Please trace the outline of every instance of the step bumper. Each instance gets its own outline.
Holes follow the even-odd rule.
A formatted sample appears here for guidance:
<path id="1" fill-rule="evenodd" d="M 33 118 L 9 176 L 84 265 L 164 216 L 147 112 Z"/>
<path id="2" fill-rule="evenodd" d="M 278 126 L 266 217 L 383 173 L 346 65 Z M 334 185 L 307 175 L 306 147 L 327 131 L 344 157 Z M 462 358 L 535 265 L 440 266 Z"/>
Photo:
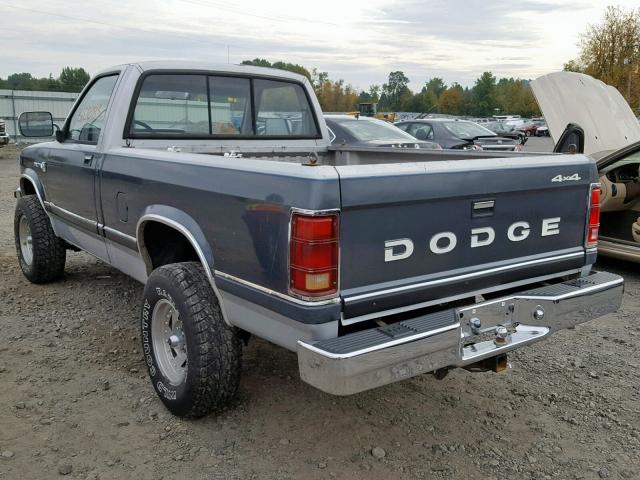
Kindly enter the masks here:
<path id="1" fill-rule="evenodd" d="M 620 307 L 624 288 L 624 278 L 607 272 L 594 272 L 589 276 L 521 292 L 509 296 L 464 307 L 437 312 L 389 325 L 314 343 L 299 341 L 297 351 L 301 379 L 325 392 L 337 395 L 349 395 L 446 367 L 462 367 L 540 341 L 556 331 L 572 327 L 615 311 Z M 502 336 L 496 340 L 497 327 L 505 327 L 507 334 Z"/>

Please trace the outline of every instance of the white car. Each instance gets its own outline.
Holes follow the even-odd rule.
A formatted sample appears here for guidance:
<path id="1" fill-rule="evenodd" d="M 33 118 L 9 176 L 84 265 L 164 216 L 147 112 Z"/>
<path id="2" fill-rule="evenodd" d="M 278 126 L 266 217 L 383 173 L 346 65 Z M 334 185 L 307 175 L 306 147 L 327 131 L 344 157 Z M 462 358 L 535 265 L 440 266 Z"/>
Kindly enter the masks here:
<path id="1" fill-rule="evenodd" d="M 538 126 L 535 132 L 535 136 L 548 136 L 550 135 L 548 126 L 546 125 L 542 125 Z"/>

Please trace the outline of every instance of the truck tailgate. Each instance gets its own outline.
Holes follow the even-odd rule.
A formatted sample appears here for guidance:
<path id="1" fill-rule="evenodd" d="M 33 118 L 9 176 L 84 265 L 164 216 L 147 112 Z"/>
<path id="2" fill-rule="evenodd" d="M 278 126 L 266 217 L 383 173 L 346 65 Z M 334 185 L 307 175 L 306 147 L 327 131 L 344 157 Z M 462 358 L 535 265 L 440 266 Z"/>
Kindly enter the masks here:
<path id="1" fill-rule="evenodd" d="M 341 237 L 340 284 L 345 319 L 371 317 L 382 311 L 391 312 L 411 306 L 422 306 L 493 290 L 501 285 L 544 278 L 579 270 L 586 262 L 584 243 L 590 184 L 597 181 L 596 166 L 586 156 L 574 155 L 464 160 L 366 165 L 338 166 L 341 192 Z"/>

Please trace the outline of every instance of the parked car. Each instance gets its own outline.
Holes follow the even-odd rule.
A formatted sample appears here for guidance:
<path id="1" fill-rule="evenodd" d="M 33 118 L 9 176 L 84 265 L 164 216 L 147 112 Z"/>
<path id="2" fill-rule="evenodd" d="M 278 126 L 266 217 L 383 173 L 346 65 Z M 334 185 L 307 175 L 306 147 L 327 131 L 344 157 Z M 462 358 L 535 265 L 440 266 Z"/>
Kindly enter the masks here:
<path id="1" fill-rule="evenodd" d="M 536 135 L 537 127 L 538 129 L 539 124 L 533 123 L 525 123 L 525 124 L 518 127 L 517 126 L 517 130 L 521 132 L 527 136 L 527 137 Z"/>
<path id="2" fill-rule="evenodd" d="M 502 122 L 490 122 L 483 125 L 486 128 L 490 130 L 497 135 L 515 140 L 517 140 L 520 144 L 524 145 L 527 141 L 527 137 L 524 132 L 519 131 L 515 126 Z"/>
<path id="3" fill-rule="evenodd" d="M 640 127 L 630 107 L 617 89 L 587 75 L 569 72 L 560 72 L 544 76 L 532 82 L 532 89 L 547 120 L 553 138 L 559 140 L 554 151 L 586 153 L 596 160 L 602 187 L 600 202 L 601 215 L 599 253 L 603 255 L 640 262 Z M 557 182 L 573 183 L 576 178 L 575 174 L 556 178 Z"/>
<path id="4" fill-rule="evenodd" d="M 495 151 L 519 151 L 522 146 L 519 140 L 498 135 L 485 127 L 474 122 L 463 120 L 458 120 L 432 118 L 402 121 L 394 125 L 403 130 L 419 140 L 437 142 L 443 149 L 479 149 Z"/>
<path id="5" fill-rule="evenodd" d="M 145 284 L 140 311 L 141 347 L 153 387 L 171 413 L 195 418 L 229 405 L 240 383 L 242 346 L 253 334 L 297 353 L 301 379 L 328 393 L 347 395 L 433 371 L 440 379 L 451 367 L 504 371 L 507 352 L 545 339 L 555 332 L 617 310 L 622 298 L 623 278 L 591 269 L 596 259 L 599 190 L 595 165 L 584 155 L 525 155 L 521 153 L 330 146 L 330 136 L 312 86 L 306 77 L 281 70 L 190 62 L 150 62 L 112 67 L 97 74 L 84 89 L 54 141 L 25 148 L 20 155 L 20 176 L 14 222 L 16 252 L 22 272 L 30 282 L 45 283 L 63 278 L 67 248 L 84 250 Z M 50 114 L 31 112 L 19 116 L 21 135 L 38 136 L 54 129 Z M 554 178 L 572 175 L 573 181 L 554 183 Z"/>
<path id="6" fill-rule="evenodd" d="M 434 142 L 424 141 L 418 141 L 412 136 L 387 121 L 377 119 L 369 117 L 345 115 L 324 115 L 327 126 L 330 140 L 332 145 L 367 147 L 421 148 L 434 149 L 441 149 L 440 145 Z"/>
<path id="7" fill-rule="evenodd" d="M 545 123 L 541 123 L 543 124 L 538 125 L 535 132 L 535 136 L 541 137 L 544 136 L 550 136 L 550 132 L 548 127 Z"/>
<path id="8" fill-rule="evenodd" d="M 9 141 L 9 137 L 6 130 L 6 122 L 2 119 L 0 119 L 0 146 L 8 145 Z"/>

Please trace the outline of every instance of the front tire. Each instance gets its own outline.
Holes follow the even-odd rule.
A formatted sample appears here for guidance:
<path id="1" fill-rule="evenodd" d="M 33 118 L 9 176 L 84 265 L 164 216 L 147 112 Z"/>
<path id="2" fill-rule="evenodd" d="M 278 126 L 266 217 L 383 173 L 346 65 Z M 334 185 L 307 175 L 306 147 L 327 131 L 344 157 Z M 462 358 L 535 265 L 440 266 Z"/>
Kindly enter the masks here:
<path id="1" fill-rule="evenodd" d="M 47 283 L 61 278 L 64 273 L 66 258 L 66 243 L 55 235 L 51 223 L 38 198 L 34 195 L 28 195 L 18 199 L 14 217 L 14 233 L 16 250 L 21 269 L 26 278 L 33 283 Z"/>
<path id="2" fill-rule="evenodd" d="M 240 380 L 242 347 L 238 331 L 225 323 L 215 294 L 201 265 L 195 262 L 166 264 L 151 273 L 144 290 L 141 318 L 141 335 L 143 351 L 152 383 L 156 392 L 169 411 L 180 417 L 197 418 L 222 409 L 228 405 L 236 394 Z"/>

